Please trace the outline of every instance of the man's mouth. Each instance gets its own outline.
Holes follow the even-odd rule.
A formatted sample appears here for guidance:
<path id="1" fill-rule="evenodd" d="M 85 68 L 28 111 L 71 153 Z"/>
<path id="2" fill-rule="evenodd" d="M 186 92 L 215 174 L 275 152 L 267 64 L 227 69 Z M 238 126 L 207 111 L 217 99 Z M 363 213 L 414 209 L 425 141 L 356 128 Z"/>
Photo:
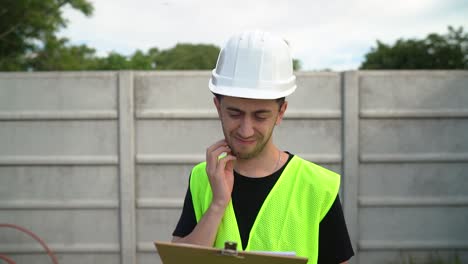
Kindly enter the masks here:
<path id="1" fill-rule="evenodd" d="M 239 143 L 243 145 L 248 145 L 255 144 L 256 140 L 254 139 L 244 139 L 236 137 L 235 136 L 235 140 Z"/>

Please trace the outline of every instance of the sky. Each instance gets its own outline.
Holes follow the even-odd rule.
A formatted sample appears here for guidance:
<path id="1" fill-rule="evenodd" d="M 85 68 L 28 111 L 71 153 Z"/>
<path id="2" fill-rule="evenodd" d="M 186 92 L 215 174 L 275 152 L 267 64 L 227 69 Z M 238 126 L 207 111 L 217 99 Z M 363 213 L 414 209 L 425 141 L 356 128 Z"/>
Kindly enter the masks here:
<path id="1" fill-rule="evenodd" d="M 238 0 L 234 1 L 212 0 L 89 0 L 94 6 L 93 16 L 88 17 L 68 7 L 64 11 L 64 17 L 69 20 L 68 26 L 58 34 L 69 39 L 72 44 L 85 44 L 96 49 L 99 56 L 106 56 L 111 50 L 128 56 L 139 49 L 145 52 L 152 47 L 166 49 L 174 47 L 177 43 L 210 44 L 222 47 L 232 34 L 248 30 L 258 30 L 267 31 L 282 37 L 290 43 L 293 57 L 301 61 L 303 71 L 326 70 L 341 71 L 357 69 L 364 59 L 366 53 L 376 46 L 376 40 L 392 45 L 399 38 L 407 39 L 412 38 L 423 39 L 430 33 L 446 34 L 449 24 L 455 27 L 464 26 L 464 32 L 468 32 L 468 0 L 295 0 Z"/>

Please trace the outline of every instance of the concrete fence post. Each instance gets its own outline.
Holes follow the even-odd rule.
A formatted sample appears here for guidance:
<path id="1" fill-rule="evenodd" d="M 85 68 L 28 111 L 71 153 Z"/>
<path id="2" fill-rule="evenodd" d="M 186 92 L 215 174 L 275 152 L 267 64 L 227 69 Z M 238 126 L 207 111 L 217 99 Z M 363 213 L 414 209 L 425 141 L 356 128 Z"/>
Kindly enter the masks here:
<path id="1" fill-rule="evenodd" d="M 120 71 L 118 74 L 118 133 L 119 169 L 119 180 L 120 222 L 120 244 L 121 264 L 132 264 L 136 263 L 136 243 L 135 188 L 135 149 L 134 110 L 133 73 L 130 71 Z"/>
<path id="2" fill-rule="evenodd" d="M 354 71 L 351 71 L 342 73 L 342 104 L 343 122 L 342 127 L 343 131 L 342 136 L 343 169 L 342 169 L 344 189 L 343 206 L 344 213 L 349 233 L 355 254 L 350 263 L 359 263 L 358 249 L 359 233 L 358 210 L 359 180 L 359 91 L 358 72 Z"/>

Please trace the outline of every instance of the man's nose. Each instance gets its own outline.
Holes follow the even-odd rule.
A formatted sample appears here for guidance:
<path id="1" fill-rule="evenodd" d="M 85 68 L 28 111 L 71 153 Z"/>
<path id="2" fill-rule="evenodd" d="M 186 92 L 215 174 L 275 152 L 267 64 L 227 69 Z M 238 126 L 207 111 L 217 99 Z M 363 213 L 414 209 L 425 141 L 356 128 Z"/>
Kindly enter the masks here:
<path id="1" fill-rule="evenodd" d="M 253 123 L 251 119 L 252 118 L 246 117 L 242 119 L 238 130 L 238 134 L 242 137 L 244 138 L 248 138 L 254 135 Z"/>

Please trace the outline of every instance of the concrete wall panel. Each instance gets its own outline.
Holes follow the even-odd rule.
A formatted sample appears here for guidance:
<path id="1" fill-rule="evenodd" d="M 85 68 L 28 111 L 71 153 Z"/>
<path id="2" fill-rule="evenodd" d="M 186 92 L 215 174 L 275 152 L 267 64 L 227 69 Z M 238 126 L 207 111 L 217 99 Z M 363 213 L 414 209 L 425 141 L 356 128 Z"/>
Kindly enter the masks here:
<path id="1" fill-rule="evenodd" d="M 107 247 L 112 246 L 118 246 L 118 225 L 117 210 L 113 209 L 85 210 L 81 209 L 69 210 L 59 210 L 44 209 L 40 210 L 2 210 L 0 214 L 0 223 L 10 223 L 22 226 L 32 230 L 51 245 L 60 245 L 59 248 L 72 248 L 76 247 L 81 248 L 86 247 L 86 244 L 103 244 Z M 2 240 L 0 243 L 0 248 L 7 247 L 20 242 L 31 244 L 37 244 L 31 238 L 27 237 L 16 231 L 3 228 L 0 229 Z"/>
<path id="2" fill-rule="evenodd" d="M 112 202 L 117 205 L 118 190 L 117 183 L 117 169 L 113 166 L 63 166 L 0 166 L 0 173 L 2 180 L 0 187 L 0 204 L 4 204 L 8 201 L 13 202 L 16 200 L 37 203 L 38 201 L 73 202 L 79 202 L 79 200 L 101 202 L 99 201 Z"/>
<path id="3" fill-rule="evenodd" d="M 151 165 L 140 165 L 137 169 L 137 189 L 139 190 L 138 197 L 141 198 L 173 198 L 182 199 L 185 195 L 189 180 L 188 182 L 192 167 L 196 164 L 183 165 L 185 164 L 163 164 Z"/>
<path id="4" fill-rule="evenodd" d="M 360 183 L 361 195 L 365 197 L 390 198 L 436 198 L 441 199 L 451 197 L 461 197 L 467 195 L 468 185 L 468 163 L 387 163 L 383 164 L 379 163 L 374 164 L 365 164 L 361 165 L 361 179 Z"/>
<path id="5" fill-rule="evenodd" d="M 0 111 L 69 111 L 84 110 L 88 111 L 105 110 L 115 110 L 117 108 L 116 99 L 116 73 L 95 73 L 85 72 L 77 73 L 16 73 L 8 74 L 4 73 L 0 74 Z"/>
<path id="6" fill-rule="evenodd" d="M 181 154 L 201 155 L 205 155 L 206 148 L 224 137 L 218 120 L 143 120 L 137 122 L 136 131 L 136 139 L 137 155 L 144 154 L 170 155 Z"/>
<path id="7" fill-rule="evenodd" d="M 140 252 L 138 255 L 138 263 L 143 264 L 162 264 L 161 260 L 158 255 L 154 253 L 155 252 L 155 248 L 153 252 Z"/>
<path id="8" fill-rule="evenodd" d="M 432 206 L 430 207 L 411 207 L 407 208 L 401 207 L 373 208 L 361 208 L 360 217 L 360 228 L 361 232 L 360 239 L 363 241 L 381 241 L 394 242 L 404 244 L 413 241 L 417 241 L 423 244 L 431 241 L 435 243 L 444 241 L 448 244 L 459 241 L 466 240 L 466 230 L 465 226 L 468 221 L 468 211 L 458 207 L 442 207 Z"/>
<path id="9" fill-rule="evenodd" d="M 74 264 L 91 263 L 119 263 L 119 256 L 116 252 L 115 254 L 98 252 L 99 253 L 88 253 L 84 254 L 70 253 L 55 253 L 58 263 Z M 19 264 L 23 263 L 46 264 L 51 264 L 52 260 L 46 254 L 41 252 L 42 253 L 25 254 L 21 255 L 17 254 L 8 254 L 8 257 L 14 261 Z"/>
<path id="10" fill-rule="evenodd" d="M 398 112 L 410 110 L 415 111 L 441 111 L 455 109 L 461 109 L 468 110 L 468 95 L 466 91 L 468 80 L 468 74 L 462 71 L 458 72 L 447 72 L 442 71 L 438 72 L 431 71 L 413 72 L 395 72 L 365 72 L 360 79 L 360 88 L 361 108 L 363 111 L 372 110 L 397 111 Z"/>
<path id="11" fill-rule="evenodd" d="M 306 110 L 312 110 L 319 113 L 328 111 L 339 112 L 341 109 L 341 99 L 340 95 L 341 91 L 341 84 L 340 73 L 297 73 L 297 88 L 295 92 L 287 98 L 290 108 L 289 110 L 295 111 Z M 288 111 L 285 115 L 288 116 Z"/>
<path id="12" fill-rule="evenodd" d="M 155 208 L 153 209 L 138 209 L 137 212 L 137 235 L 139 243 L 150 243 L 156 240 L 167 241 L 172 239 L 172 233 L 174 230 L 180 215 L 180 209 Z"/>
<path id="13" fill-rule="evenodd" d="M 361 122 L 360 146 L 362 155 L 381 154 L 389 155 L 396 154 L 402 154 L 409 155 L 413 154 L 450 153 L 468 153 L 468 141 L 466 137 L 468 129 L 468 120 L 452 119 L 423 119 L 415 120 L 411 119 L 391 120 L 382 120 L 366 119 Z"/>
<path id="14" fill-rule="evenodd" d="M 4 155 L 9 156 L 34 156 L 38 155 L 45 156 L 49 155 L 53 156 L 64 155 L 83 156 L 90 155 L 94 156 L 101 155 L 116 155 L 117 151 L 117 126 L 115 121 L 68 121 L 64 122 L 60 121 L 3 121 L 0 127 L 0 157 Z"/>
<path id="15" fill-rule="evenodd" d="M 427 251 L 419 250 L 397 250 L 385 251 L 377 250 L 375 251 L 366 251 L 361 253 L 360 262 L 362 264 L 369 264 L 382 263 L 382 259 L 387 264 L 422 263 L 468 263 L 468 253 L 455 250 L 439 250 L 428 253 Z"/>
<path id="16" fill-rule="evenodd" d="M 283 149 L 299 155 L 301 154 L 312 155 L 327 157 L 335 157 L 338 162 L 340 160 L 341 146 L 340 142 L 341 138 L 341 124 L 339 120 L 284 120 L 280 126 L 276 127 L 275 133 L 275 142 Z"/>
<path id="17" fill-rule="evenodd" d="M 179 111 L 180 109 L 193 111 L 202 110 L 214 110 L 212 107 L 212 95 L 208 88 L 208 83 L 210 76 L 209 72 L 202 72 L 183 71 L 179 72 L 161 72 L 139 73 L 135 74 L 135 91 L 136 111 L 150 110 L 157 111 Z"/>

